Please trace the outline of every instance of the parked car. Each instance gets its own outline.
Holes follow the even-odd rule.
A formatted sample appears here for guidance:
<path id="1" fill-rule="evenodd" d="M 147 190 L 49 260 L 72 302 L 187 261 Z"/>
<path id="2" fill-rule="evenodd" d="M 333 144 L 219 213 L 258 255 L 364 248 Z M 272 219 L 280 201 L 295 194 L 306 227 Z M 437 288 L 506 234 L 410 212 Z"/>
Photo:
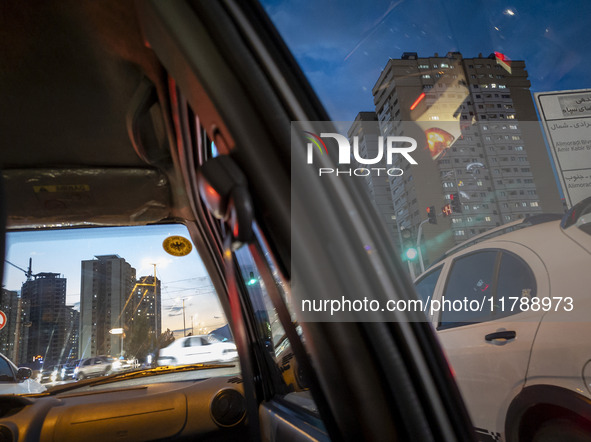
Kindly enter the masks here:
<path id="1" fill-rule="evenodd" d="M 560 221 L 550 216 L 536 216 L 499 228 L 456 248 L 455 253 L 451 253 L 418 278 L 415 285 L 438 335 L 447 355 L 479 436 L 498 435 L 507 440 L 544 440 L 551 435 L 558 435 L 565 440 L 585 440 L 591 430 L 591 344 L 581 337 L 591 334 L 588 312 L 591 308 L 591 235 L 588 214 L 591 210 L 591 197 L 576 206 Z"/>
<path id="2" fill-rule="evenodd" d="M 158 365 L 178 365 L 198 363 L 211 363 L 216 362 L 225 363 L 237 360 L 238 356 L 236 345 L 229 342 L 222 342 L 210 335 L 195 335 L 177 339 L 167 347 L 160 350 L 158 360 Z"/>
<path id="3" fill-rule="evenodd" d="M 27 367 L 23 367 L 17 368 L 7 357 L 0 353 L 0 395 L 28 394 L 35 393 L 42 393 L 47 389 L 38 382 L 32 379 L 31 380 L 32 370 Z"/>

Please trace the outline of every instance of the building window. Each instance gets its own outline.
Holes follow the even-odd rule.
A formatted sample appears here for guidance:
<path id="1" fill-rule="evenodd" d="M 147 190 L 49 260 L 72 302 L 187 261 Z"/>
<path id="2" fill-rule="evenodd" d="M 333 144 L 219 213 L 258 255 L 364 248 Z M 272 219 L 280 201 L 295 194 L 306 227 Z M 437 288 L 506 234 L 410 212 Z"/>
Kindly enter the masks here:
<path id="1" fill-rule="evenodd" d="M 531 203 L 530 201 L 530 206 L 533 207 L 538 207 L 539 205 L 540 204 L 536 201 L 532 201 Z"/>

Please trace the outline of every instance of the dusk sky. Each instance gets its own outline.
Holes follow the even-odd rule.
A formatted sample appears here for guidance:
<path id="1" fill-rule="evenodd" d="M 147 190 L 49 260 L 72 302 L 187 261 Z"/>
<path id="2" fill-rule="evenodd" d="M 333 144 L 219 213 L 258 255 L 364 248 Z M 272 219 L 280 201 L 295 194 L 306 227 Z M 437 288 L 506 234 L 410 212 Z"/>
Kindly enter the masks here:
<path id="1" fill-rule="evenodd" d="M 451 51 L 460 51 L 465 58 L 477 57 L 481 53 L 485 57 L 495 51 L 502 52 L 513 60 L 525 60 L 533 92 L 588 88 L 591 65 L 591 40 L 588 36 L 588 27 L 591 22 L 591 2 L 587 0 L 534 1 L 528 0 L 503 1 L 497 0 L 478 1 L 458 0 L 379 0 L 370 2 L 323 0 L 313 2 L 302 0 L 262 0 L 263 4 L 325 105 L 332 119 L 336 121 L 351 121 L 359 111 L 375 110 L 371 91 L 389 58 L 400 58 L 403 52 L 417 52 L 419 56 L 430 57 L 436 52 L 441 56 Z"/>
<path id="2" fill-rule="evenodd" d="M 182 330 L 183 325 L 182 310 L 182 300 L 185 299 L 185 320 L 187 329 L 191 327 L 191 317 L 195 326 L 216 328 L 226 323 L 219 302 L 200 258 L 195 249 L 187 256 L 177 257 L 167 254 L 162 247 L 163 240 L 172 235 L 178 235 L 190 238 L 185 226 L 169 224 L 156 226 L 100 228 L 46 231 L 12 232 L 7 235 L 7 261 L 26 269 L 31 257 L 33 274 L 44 272 L 58 273 L 67 279 L 67 293 L 66 304 L 77 305 L 80 300 L 80 291 L 81 261 L 94 259 L 96 255 L 118 255 L 126 260 L 136 271 L 137 277 L 153 274 L 153 263 L 157 264 L 157 278 L 161 279 L 162 317 L 163 329 Z M 25 273 L 9 265 L 5 265 L 4 288 L 18 291 L 26 280 Z"/>

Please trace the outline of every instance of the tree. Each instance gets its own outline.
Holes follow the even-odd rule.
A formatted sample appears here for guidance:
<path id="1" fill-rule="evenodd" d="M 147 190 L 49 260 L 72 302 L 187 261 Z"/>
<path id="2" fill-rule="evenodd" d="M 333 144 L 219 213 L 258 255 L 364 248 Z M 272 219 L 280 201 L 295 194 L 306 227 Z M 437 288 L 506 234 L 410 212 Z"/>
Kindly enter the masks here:
<path id="1" fill-rule="evenodd" d="M 156 345 L 154 333 L 148 318 L 144 316 L 136 316 L 126 331 L 126 335 L 124 347 L 128 358 L 135 358 L 141 361 L 145 359 L 147 355 L 155 350 Z"/>
<path id="2" fill-rule="evenodd" d="M 168 327 L 166 331 L 161 333 L 158 340 L 158 346 L 157 344 L 158 349 L 164 348 L 168 346 L 173 342 L 175 341 L 175 338 L 173 333 Z"/>

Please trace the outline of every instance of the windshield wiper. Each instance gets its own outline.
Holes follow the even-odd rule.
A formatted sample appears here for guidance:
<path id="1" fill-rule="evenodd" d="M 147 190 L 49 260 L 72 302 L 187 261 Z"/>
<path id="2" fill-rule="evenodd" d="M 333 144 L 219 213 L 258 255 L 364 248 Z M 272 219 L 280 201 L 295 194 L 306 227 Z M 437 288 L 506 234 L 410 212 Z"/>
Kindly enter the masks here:
<path id="1" fill-rule="evenodd" d="M 94 386 L 143 377 L 155 376 L 164 374 L 209 369 L 226 368 L 235 367 L 235 364 L 203 364 L 191 364 L 175 366 L 162 366 L 146 369 L 117 373 L 97 378 L 84 380 L 66 384 L 57 385 L 38 395 L 38 396 L 53 395 L 89 386 Z"/>

